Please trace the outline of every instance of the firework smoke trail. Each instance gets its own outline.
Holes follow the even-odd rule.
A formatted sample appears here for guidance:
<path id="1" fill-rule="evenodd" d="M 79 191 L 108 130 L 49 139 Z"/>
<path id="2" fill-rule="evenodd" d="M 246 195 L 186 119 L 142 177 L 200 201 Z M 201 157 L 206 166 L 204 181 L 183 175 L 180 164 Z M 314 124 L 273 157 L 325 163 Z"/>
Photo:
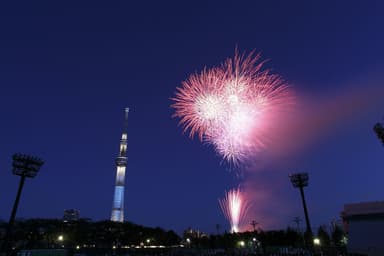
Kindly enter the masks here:
<path id="1" fill-rule="evenodd" d="M 278 111 L 291 103 L 292 97 L 287 87 L 279 76 L 272 74 L 267 70 L 262 70 L 262 62 L 258 64 L 260 57 L 252 52 L 247 56 L 236 54 L 233 59 L 227 59 L 221 66 L 208 69 L 204 69 L 200 74 L 192 74 L 186 81 L 182 82 L 182 87 L 178 87 L 174 98 L 171 99 L 175 102 L 172 106 L 175 110 L 174 116 L 180 118 L 180 123 L 184 128 L 184 132 L 189 131 L 190 137 L 198 136 L 200 140 L 213 145 L 216 151 L 228 162 L 236 164 L 244 160 L 251 154 L 264 147 L 268 136 L 266 135 L 274 115 Z"/>
<path id="2" fill-rule="evenodd" d="M 219 203 L 224 214 L 227 219 L 230 223 L 231 227 L 231 232 L 238 232 L 248 212 L 250 205 L 246 198 L 245 194 L 239 188 L 228 191 L 224 199 L 219 199 Z"/>

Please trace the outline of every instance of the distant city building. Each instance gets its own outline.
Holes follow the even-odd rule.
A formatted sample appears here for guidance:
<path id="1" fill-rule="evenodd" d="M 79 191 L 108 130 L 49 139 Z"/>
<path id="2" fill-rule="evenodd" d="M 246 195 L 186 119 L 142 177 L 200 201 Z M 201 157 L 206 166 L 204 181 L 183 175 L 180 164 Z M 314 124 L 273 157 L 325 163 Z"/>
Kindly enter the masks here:
<path id="1" fill-rule="evenodd" d="M 186 239 L 186 238 L 193 239 L 197 239 L 205 237 L 209 236 L 208 235 L 204 233 L 197 229 L 198 230 L 195 230 L 190 227 L 188 229 L 184 230 L 183 234 L 183 238 Z"/>
<path id="2" fill-rule="evenodd" d="M 118 222 L 124 222 L 124 196 L 125 174 L 127 162 L 126 152 L 127 148 L 127 132 L 128 118 L 129 108 L 125 108 L 125 118 L 124 127 L 120 144 L 120 149 L 118 157 L 116 159 L 116 168 L 117 166 L 116 178 L 115 189 L 112 210 L 111 217 L 111 221 Z"/>
<path id="3" fill-rule="evenodd" d="M 345 230 L 348 237 L 347 248 L 349 253 L 361 254 L 371 256 L 380 256 L 384 255 L 384 205 L 384 201 L 377 202 L 364 202 L 344 205 L 344 209 L 341 215 L 343 220 Z"/>
<path id="4" fill-rule="evenodd" d="M 79 210 L 73 209 L 66 209 L 68 210 L 64 210 L 63 221 L 65 222 L 78 221 L 80 217 L 80 215 Z"/>

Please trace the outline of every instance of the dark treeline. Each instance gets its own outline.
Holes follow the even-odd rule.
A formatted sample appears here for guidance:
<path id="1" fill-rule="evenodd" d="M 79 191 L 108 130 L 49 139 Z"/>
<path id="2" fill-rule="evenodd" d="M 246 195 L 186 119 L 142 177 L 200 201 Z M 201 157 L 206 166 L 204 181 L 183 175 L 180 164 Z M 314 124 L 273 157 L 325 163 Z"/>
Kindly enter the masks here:
<path id="1" fill-rule="evenodd" d="M 92 247 L 107 248 L 137 245 L 155 244 L 168 246 L 180 243 L 180 238 L 174 231 L 167 231 L 159 227 L 155 228 L 146 227 L 128 222 L 120 223 L 108 221 L 103 221 L 93 222 L 86 219 L 81 219 L 77 221 L 65 222 L 58 219 L 29 219 L 16 221 L 13 230 L 11 239 L 14 247 L 18 249 L 53 248 L 61 248 Z M 4 223 L 0 223 L 1 234 L 0 232 L 1 241 L 5 240 L 5 232 L 7 224 L 3 222 Z"/>
<path id="2" fill-rule="evenodd" d="M 161 251 L 163 255 L 183 251 L 181 254 L 188 252 L 204 252 L 213 251 L 216 256 L 223 252 L 233 254 L 240 251 L 256 255 L 266 255 L 270 253 L 281 253 L 301 252 L 306 248 L 302 234 L 291 228 L 277 231 L 266 231 L 258 230 L 254 232 L 230 233 L 207 235 L 188 228 L 180 238 L 174 231 L 168 231 L 158 227 L 156 228 L 146 227 L 128 222 L 121 223 L 108 221 L 102 221 L 94 222 L 87 219 L 81 219 L 76 221 L 64 222 L 58 219 L 28 219 L 26 220 L 19 220 L 15 222 L 11 239 L 14 253 L 21 250 L 40 249 L 63 249 L 88 255 L 109 255 L 127 252 L 135 252 L 134 255 L 155 255 Z M 315 246 L 317 251 L 329 252 L 324 255 L 337 255 L 332 252 L 341 252 L 345 251 L 343 242 L 344 234 L 339 226 L 335 228 L 329 234 L 324 227 L 320 227 L 316 236 L 322 241 L 320 245 Z M 4 242 L 7 223 L 0 221 L 0 243 Z M 163 248 L 153 248 L 159 246 Z"/>
<path id="3" fill-rule="evenodd" d="M 336 225 L 330 232 L 327 232 L 325 228 L 321 226 L 315 236 L 319 239 L 320 244 L 316 245 L 311 244 L 309 246 L 305 244 L 303 234 L 291 228 L 287 228 L 286 230 L 266 231 L 259 230 L 254 232 L 232 233 L 228 233 L 206 236 L 196 236 L 191 233 L 185 232 L 183 242 L 186 238 L 190 238 L 190 247 L 202 249 L 223 249 L 228 252 L 233 250 L 246 250 L 263 255 L 273 254 L 278 255 L 301 255 L 303 251 L 315 251 L 324 255 L 343 255 L 346 250 L 345 246 L 346 244 L 345 235 L 342 228 Z"/>

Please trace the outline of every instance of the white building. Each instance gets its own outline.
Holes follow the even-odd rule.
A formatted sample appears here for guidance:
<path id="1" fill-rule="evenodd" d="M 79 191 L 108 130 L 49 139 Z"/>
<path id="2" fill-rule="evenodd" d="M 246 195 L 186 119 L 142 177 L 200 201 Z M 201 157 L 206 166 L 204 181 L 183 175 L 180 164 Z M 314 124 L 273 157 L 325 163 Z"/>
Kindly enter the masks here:
<path id="1" fill-rule="evenodd" d="M 370 256 L 384 256 L 384 201 L 379 202 L 364 202 L 344 205 L 344 210 L 342 214 L 345 230 L 348 235 L 348 239 L 347 248 L 349 253 L 358 253 Z"/>

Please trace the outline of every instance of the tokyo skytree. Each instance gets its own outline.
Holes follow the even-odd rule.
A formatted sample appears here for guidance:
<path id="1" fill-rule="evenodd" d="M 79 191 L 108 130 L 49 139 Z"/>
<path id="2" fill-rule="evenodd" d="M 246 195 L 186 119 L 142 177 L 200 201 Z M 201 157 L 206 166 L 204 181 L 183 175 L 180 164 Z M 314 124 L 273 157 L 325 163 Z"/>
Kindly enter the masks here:
<path id="1" fill-rule="evenodd" d="M 125 108 L 125 114 L 124 127 L 120 143 L 120 149 L 118 157 L 116 159 L 116 166 L 117 170 L 116 177 L 115 190 L 112 209 L 111 217 L 111 221 L 118 222 L 124 222 L 124 192 L 125 178 L 125 174 L 127 163 L 127 158 L 126 154 L 127 148 L 127 134 L 128 118 L 129 108 Z"/>

